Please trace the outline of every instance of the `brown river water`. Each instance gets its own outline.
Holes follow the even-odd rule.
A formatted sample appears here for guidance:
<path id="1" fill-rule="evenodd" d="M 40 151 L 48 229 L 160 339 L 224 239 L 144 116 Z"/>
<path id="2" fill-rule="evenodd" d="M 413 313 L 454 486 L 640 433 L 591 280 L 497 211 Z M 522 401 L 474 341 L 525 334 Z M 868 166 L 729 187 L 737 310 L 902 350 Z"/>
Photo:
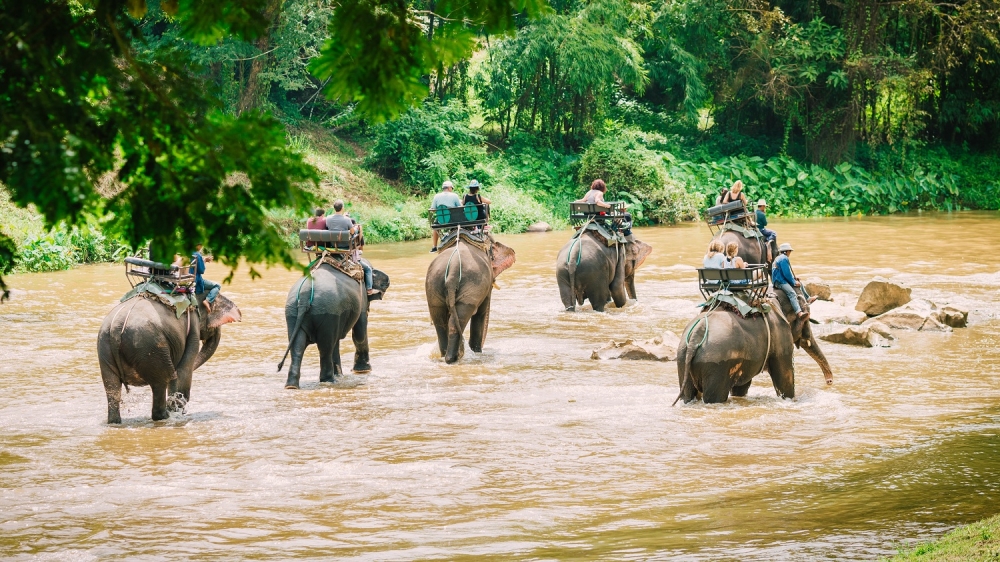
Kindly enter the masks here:
<path id="1" fill-rule="evenodd" d="M 276 366 L 287 343 L 282 305 L 298 273 L 272 268 L 256 281 L 241 271 L 224 292 L 240 306 L 244 322 L 226 327 L 218 354 L 196 373 L 187 412 L 153 424 L 149 389 L 134 387 L 122 406 L 123 426 L 106 426 L 106 404 L 95 351 L 97 331 L 105 314 L 128 288 L 121 266 L 87 266 L 65 272 L 9 276 L 15 295 L 0 311 L 0 558 L 12 560 L 360 558 L 374 560 L 497 558 L 540 559 L 872 559 L 1000 511 L 1000 304 L 996 295 L 1000 274 L 993 250 L 1000 245 L 1000 221 L 995 213 L 774 222 L 781 241 L 793 242 L 796 273 L 826 279 L 837 294 L 855 294 L 876 274 L 908 282 L 915 296 L 969 307 L 971 327 L 950 333 L 902 333 L 893 348 L 865 349 L 820 342 L 835 372 L 835 385 L 827 387 L 816 364 L 797 350 L 797 399 L 779 400 L 766 375 L 756 378 L 749 396 L 721 405 L 671 405 L 678 388 L 675 363 L 591 361 L 590 351 L 613 337 L 648 338 L 669 329 L 679 334 L 700 303 L 694 274 L 710 235 L 703 224 L 637 231 L 655 250 L 636 278 L 640 301 L 604 314 L 562 312 L 553 269 L 568 231 L 498 237 L 517 251 L 517 263 L 497 280 L 486 347 L 451 366 L 439 360 L 422 283 L 431 258 L 427 241 L 370 247 L 365 254 L 392 278 L 386 301 L 373 303 L 370 325 L 373 372 L 319 385 L 316 347 L 307 352 L 301 391 L 285 390 Z M 353 345 L 344 341 L 344 366 L 352 364 Z M 209 264 L 209 278 L 225 277 L 221 265 Z"/>

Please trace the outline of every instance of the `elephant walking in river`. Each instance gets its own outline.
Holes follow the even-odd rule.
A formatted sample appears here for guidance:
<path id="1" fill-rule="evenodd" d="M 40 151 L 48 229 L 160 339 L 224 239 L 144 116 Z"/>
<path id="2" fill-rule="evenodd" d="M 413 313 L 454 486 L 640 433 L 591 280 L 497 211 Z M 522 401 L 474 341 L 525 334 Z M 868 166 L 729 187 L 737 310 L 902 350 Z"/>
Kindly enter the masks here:
<path id="1" fill-rule="evenodd" d="M 590 231 L 586 231 L 573 238 L 560 250 L 557 260 L 557 280 L 563 305 L 567 311 L 574 311 L 577 304 L 581 305 L 588 299 L 594 311 L 603 312 L 608 302 L 613 300 L 616 307 L 623 307 L 629 298 L 637 299 L 635 287 L 635 272 L 653 250 L 650 245 L 636 239 L 628 243 L 608 246 L 604 239 Z"/>
<path id="2" fill-rule="evenodd" d="M 172 308 L 156 299 L 137 296 L 119 304 L 107 315 L 100 329 L 97 346 L 101 372 L 108 403 L 108 424 L 121 423 L 120 408 L 122 386 L 150 386 L 153 394 L 152 420 L 160 420 L 168 418 L 168 390 L 173 408 L 182 407 L 190 398 L 193 372 L 214 355 L 221 339 L 221 328 L 225 323 L 241 321 L 241 313 L 234 303 L 223 295 L 218 295 L 209 313 L 200 306 L 204 296 L 199 297 L 199 306 L 191 306 L 178 318 Z"/>
<path id="3" fill-rule="evenodd" d="M 381 299 L 389 285 L 389 278 L 381 271 L 373 270 L 373 288 L 381 292 L 368 297 L 364 284 L 328 263 L 321 263 L 306 277 L 297 282 L 290 291 L 286 300 L 285 312 L 289 343 L 286 355 L 291 352 L 291 363 L 285 385 L 285 389 L 298 389 L 304 353 L 309 344 L 316 344 L 320 355 L 320 382 L 333 382 L 336 376 L 343 374 L 340 351 L 340 341 L 351 333 L 355 349 L 353 372 L 370 372 L 368 332 L 368 315 L 370 301 Z M 279 372 L 284 365 L 284 357 L 278 367 Z"/>
<path id="4" fill-rule="evenodd" d="M 754 377 L 766 370 L 770 376 L 777 395 L 783 398 L 794 398 L 795 392 L 793 355 L 795 347 L 801 347 L 815 360 L 823 372 L 828 384 L 832 384 L 832 371 L 812 332 L 807 318 L 797 318 L 785 294 L 779 292 L 777 296 L 768 299 L 771 311 L 744 318 L 734 311 L 719 309 L 703 312 L 690 322 L 683 332 L 677 355 L 677 365 L 680 390 L 679 398 L 687 402 L 701 396 L 705 403 L 727 402 L 729 395 L 745 397 Z M 800 305 L 808 312 L 808 304 L 800 297 Z"/>
<path id="5" fill-rule="evenodd" d="M 430 315 L 436 330 L 440 352 L 447 363 L 454 363 L 464 355 L 464 329 L 471 323 L 469 347 L 477 353 L 482 351 L 488 329 L 491 296 L 495 279 L 515 262 L 515 251 L 487 236 L 483 242 L 488 245 L 489 251 L 462 238 L 454 245 L 440 251 L 428 268 L 425 284 L 425 289 Z"/>

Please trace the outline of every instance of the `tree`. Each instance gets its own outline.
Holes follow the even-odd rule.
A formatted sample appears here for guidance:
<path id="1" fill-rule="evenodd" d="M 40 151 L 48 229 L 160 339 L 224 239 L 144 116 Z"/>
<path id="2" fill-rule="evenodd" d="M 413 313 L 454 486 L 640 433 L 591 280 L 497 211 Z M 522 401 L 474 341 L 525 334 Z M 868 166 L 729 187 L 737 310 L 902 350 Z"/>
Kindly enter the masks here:
<path id="1" fill-rule="evenodd" d="M 35 205 L 51 225 L 63 219 L 72 225 L 88 214 L 109 217 L 110 225 L 135 247 L 151 240 L 152 258 L 165 262 L 176 252 L 187 253 L 194 243 L 203 241 L 224 264 L 234 267 L 242 257 L 251 263 L 296 264 L 279 231 L 266 218 L 264 209 L 281 206 L 307 211 L 312 200 L 304 186 L 317 180 L 316 171 L 286 146 L 283 128 L 274 118 L 255 110 L 260 90 L 249 92 L 238 116 L 224 111 L 218 91 L 197 64 L 175 43 L 152 44 L 144 40 L 140 23 L 156 0 L 133 0 L 0 0 L 0 177 L 17 205 Z M 431 11 L 446 21 L 432 41 L 423 40 L 421 24 L 410 6 L 398 0 L 349 0 L 340 3 L 330 22 L 330 39 L 313 66 L 334 98 L 357 101 L 359 113 L 381 120 L 398 114 L 427 91 L 420 77 L 470 51 L 477 31 L 502 32 L 512 28 L 515 10 L 537 15 L 544 7 L 542 0 L 439 1 Z M 267 35 L 282 4 L 281 0 L 162 0 L 158 5 L 178 28 L 178 37 L 202 46 L 216 45 L 229 37 L 248 42 Z M 12 254 L 10 241 L 0 235 L 0 274 L 10 271 Z M 110 175 L 119 188 L 102 196 L 95 185 Z M 259 85 L 264 68 L 249 71 Z"/>

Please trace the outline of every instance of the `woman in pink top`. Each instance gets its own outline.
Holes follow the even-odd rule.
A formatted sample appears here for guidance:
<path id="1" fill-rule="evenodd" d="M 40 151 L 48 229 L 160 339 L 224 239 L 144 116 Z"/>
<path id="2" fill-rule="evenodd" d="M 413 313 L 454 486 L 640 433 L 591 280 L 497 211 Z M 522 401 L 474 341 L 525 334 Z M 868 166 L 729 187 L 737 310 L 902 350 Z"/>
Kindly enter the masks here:
<path id="1" fill-rule="evenodd" d="M 311 217 L 307 222 L 306 228 L 310 230 L 328 230 L 325 216 L 325 210 L 321 208 L 317 208 L 315 211 L 315 216 Z"/>

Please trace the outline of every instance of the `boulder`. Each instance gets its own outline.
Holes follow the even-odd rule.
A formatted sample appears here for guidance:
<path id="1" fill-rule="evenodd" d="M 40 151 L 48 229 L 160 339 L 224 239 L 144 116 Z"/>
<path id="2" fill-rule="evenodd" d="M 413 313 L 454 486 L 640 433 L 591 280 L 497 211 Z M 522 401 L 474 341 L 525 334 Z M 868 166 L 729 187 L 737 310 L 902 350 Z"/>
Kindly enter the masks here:
<path id="1" fill-rule="evenodd" d="M 860 324 L 868 319 L 867 315 L 853 309 L 830 302 L 819 300 L 810 305 L 810 317 L 823 324 L 831 323 L 848 324 Z"/>
<path id="2" fill-rule="evenodd" d="M 925 299 L 918 299 L 876 317 L 879 321 L 891 328 L 911 330 L 948 332 L 953 331 L 951 327 L 940 321 L 938 316 L 940 312 L 936 304 Z"/>
<path id="3" fill-rule="evenodd" d="M 864 313 L 869 316 L 877 316 L 911 302 L 911 289 L 881 277 L 875 277 L 863 290 L 859 298 L 855 309 Z"/>
<path id="4" fill-rule="evenodd" d="M 612 340 L 606 345 L 592 352 L 591 358 L 607 360 L 612 359 L 661 361 L 674 361 L 677 356 L 677 348 L 680 342 L 679 337 L 671 332 L 664 332 L 663 334 L 642 342 L 636 342 L 630 338 L 620 342 Z"/>
<path id="5" fill-rule="evenodd" d="M 936 316 L 937 320 L 943 324 L 953 328 L 962 328 L 967 326 L 969 312 L 953 305 L 944 305 L 939 308 Z"/>
<path id="6" fill-rule="evenodd" d="M 547 232 L 552 230 L 552 226 L 545 222 L 538 222 L 528 225 L 527 232 Z"/>
<path id="7" fill-rule="evenodd" d="M 865 322 L 862 325 L 874 333 L 889 341 L 893 341 L 896 339 L 890 330 L 890 328 L 883 323 L 875 319 L 870 319 Z"/>
<path id="8" fill-rule="evenodd" d="M 807 279 L 804 283 L 805 289 L 808 294 L 812 296 L 816 296 L 818 300 L 827 301 L 832 301 L 832 291 L 830 285 L 818 278 L 813 278 L 811 279 Z"/>
<path id="9" fill-rule="evenodd" d="M 865 347 L 888 347 L 888 342 L 879 334 L 871 330 L 869 326 L 849 325 L 834 325 L 831 330 L 819 336 L 823 340 L 835 343 Z"/>

